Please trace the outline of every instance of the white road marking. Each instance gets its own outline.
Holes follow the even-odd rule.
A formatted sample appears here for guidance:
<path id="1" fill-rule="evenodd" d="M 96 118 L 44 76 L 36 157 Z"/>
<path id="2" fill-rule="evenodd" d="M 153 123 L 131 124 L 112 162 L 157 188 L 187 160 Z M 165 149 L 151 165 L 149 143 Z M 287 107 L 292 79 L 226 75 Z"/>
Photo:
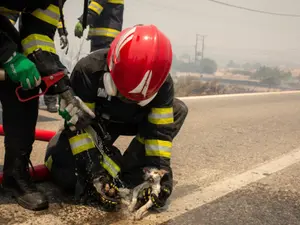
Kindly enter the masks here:
<path id="1" fill-rule="evenodd" d="M 213 95 L 197 96 L 179 97 L 178 98 L 182 100 L 194 100 L 210 98 L 221 98 L 236 97 L 240 97 L 255 96 L 272 95 L 276 95 L 293 94 L 300 94 L 300 91 L 281 91 L 279 92 L 263 92 L 251 93 L 233 94 L 229 94 Z"/>
<path id="2" fill-rule="evenodd" d="M 300 162 L 300 147 L 291 152 L 282 156 L 278 158 L 262 164 L 253 169 L 249 170 L 245 172 L 229 178 L 217 182 L 210 186 L 199 191 L 171 201 L 170 206 L 167 211 L 157 214 L 152 214 L 144 218 L 144 225 L 148 221 L 156 224 L 168 221 L 170 219 L 174 218 L 194 209 L 211 202 L 243 187 L 259 180 L 271 174 L 275 173 L 288 167 L 296 163 Z"/>

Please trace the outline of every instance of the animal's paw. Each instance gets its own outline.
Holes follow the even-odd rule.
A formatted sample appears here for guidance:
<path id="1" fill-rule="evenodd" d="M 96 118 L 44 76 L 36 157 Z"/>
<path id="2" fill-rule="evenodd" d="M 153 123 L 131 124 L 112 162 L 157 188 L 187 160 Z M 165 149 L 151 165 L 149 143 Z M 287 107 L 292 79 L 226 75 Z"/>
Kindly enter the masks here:
<path id="1" fill-rule="evenodd" d="M 128 207 L 129 211 L 132 212 L 135 210 L 135 204 L 130 204 Z"/>
<path id="2" fill-rule="evenodd" d="M 138 210 L 135 214 L 134 216 L 134 220 L 141 220 L 143 215 L 143 211 L 142 210 Z"/>

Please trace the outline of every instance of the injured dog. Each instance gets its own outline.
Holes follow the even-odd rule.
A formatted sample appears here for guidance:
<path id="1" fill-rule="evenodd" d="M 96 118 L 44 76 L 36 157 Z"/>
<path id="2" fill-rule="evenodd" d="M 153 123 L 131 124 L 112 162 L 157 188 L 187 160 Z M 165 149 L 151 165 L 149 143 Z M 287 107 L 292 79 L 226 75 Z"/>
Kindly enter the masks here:
<path id="1" fill-rule="evenodd" d="M 138 199 L 142 193 L 143 190 L 150 187 L 152 188 L 152 193 L 158 196 L 159 196 L 160 191 L 161 187 L 160 182 L 162 178 L 168 171 L 162 169 L 160 170 L 156 168 L 144 168 L 144 182 L 137 186 L 132 190 L 132 198 L 130 203 L 127 199 L 131 192 L 129 189 L 119 189 L 120 196 L 122 197 L 122 203 L 128 205 L 129 211 L 132 212 L 135 210 Z M 154 205 L 150 197 L 147 203 L 139 208 L 135 214 L 134 219 L 136 220 L 140 220 L 145 212 Z"/>

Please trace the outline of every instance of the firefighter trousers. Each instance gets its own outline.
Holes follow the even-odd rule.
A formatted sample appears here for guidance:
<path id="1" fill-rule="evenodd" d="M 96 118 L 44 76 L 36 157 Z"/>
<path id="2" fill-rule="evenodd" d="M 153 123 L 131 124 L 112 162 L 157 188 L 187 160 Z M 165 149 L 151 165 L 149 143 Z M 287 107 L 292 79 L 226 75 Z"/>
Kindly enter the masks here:
<path id="1" fill-rule="evenodd" d="M 75 168 L 75 161 L 71 151 L 67 136 L 64 131 L 61 131 L 50 141 L 46 151 L 45 164 L 50 171 L 53 182 L 62 188 L 67 191 L 73 191 L 76 183 Z M 143 180 L 143 167 L 146 166 L 145 146 L 135 138 L 133 139 L 122 156 L 121 152 L 116 147 L 112 146 L 113 154 L 110 158 L 120 166 L 121 170 L 120 178 L 129 188 L 140 184 Z M 137 133 L 137 125 L 129 124 L 109 123 L 106 128 L 112 138 L 111 146 L 119 136 L 135 136 Z M 174 99 L 174 122 L 175 128 L 172 136 L 174 139 L 182 127 L 188 112 L 188 108 L 180 99 Z"/>
<path id="2" fill-rule="evenodd" d="M 25 155 L 30 156 L 35 137 L 35 129 L 37 121 L 38 115 L 38 108 L 39 100 L 38 98 L 25 102 L 20 102 L 16 96 L 15 91 L 17 84 L 9 80 L 5 81 L 0 81 L 0 99 L 2 106 L 2 121 L 5 135 L 4 142 L 5 148 L 4 173 L 8 173 L 12 171 L 14 162 L 17 157 L 21 157 L 21 155 Z M 27 98 L 31 96 L 39 94 L 39 90 L 37 87 L 36 89 L 24 91 L 20 91 L 23 98 Z"/>

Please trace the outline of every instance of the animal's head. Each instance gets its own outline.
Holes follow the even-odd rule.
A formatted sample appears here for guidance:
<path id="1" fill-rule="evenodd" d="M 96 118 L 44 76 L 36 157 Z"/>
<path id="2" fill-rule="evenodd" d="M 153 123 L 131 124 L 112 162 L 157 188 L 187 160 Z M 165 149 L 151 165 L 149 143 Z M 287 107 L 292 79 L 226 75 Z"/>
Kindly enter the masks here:
<path id="1" fill-rule="evenodd" d="M 151 168 L 147 168 L 147 167 L 143 169 L 144 173 L 144 179 L 149 182 L 152 183 L 156 183 L 160 182 L 161 178 L 166 174 L 169 172 L 163 169 Z"/>

